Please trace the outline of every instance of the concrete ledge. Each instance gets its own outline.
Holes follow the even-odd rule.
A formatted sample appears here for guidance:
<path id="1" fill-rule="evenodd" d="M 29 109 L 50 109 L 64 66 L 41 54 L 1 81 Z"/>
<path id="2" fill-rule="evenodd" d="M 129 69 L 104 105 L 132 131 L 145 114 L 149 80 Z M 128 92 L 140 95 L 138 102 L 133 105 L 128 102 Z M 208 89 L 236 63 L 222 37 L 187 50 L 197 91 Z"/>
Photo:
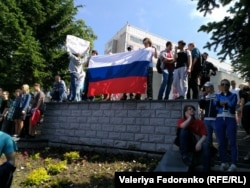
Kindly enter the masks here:
<path id="1" fill-rule="evenodd" d="M 104 147 L 96 146 L 90 145 L 92 146 L 87 145 L 83 145 L 75 144 L 74 145 L 70 144 L 52 142 L 48 142 L 48 147 L 65 148 L 71 149 L 74 150 L 82 150 L 92 152 L 104 153 L 121 154 L 135 155 L 140 156 L 144 156 L 158 158 L 160 159 L 164 153 L 162 152 L 153 152 L 138 150 L 134 150 L 127 148 L 128 149 L 120 148 Z"/>
<path id="2" fill-rule="evenodd" d="M 172 100 L 164 101 L 154 100 L 152 101 L 108 101 L 92 102 L 58 103 L 47 103 L 46 108 L 43 125 L 41 127 L 41 137 L 49 141 L 50 145 L 63 146 L 73 148 L 106 148 L 104 149 L 110 148 L 114 150 L 135 151 L 153 153 L 164 153 L 171 148 L 176 134 L 177 120 L 182 117 L 183 112 L 182 111 L 184 106 L 188 104 L 194 105 L 198 110 L 198 100 Z"/>
<path id="3" fill-rule="evenodd" d="M 27 139 L 23 138 L 17 139 L 15 137 L 14 141 L 15 140 L 17 144 L 17 146 L 19 149 L 34 148 L 34 149 L 37 148 L 43 148 L 48 147 L 48 140 L 46 139 L 35 138 L 31 139 Z"/>

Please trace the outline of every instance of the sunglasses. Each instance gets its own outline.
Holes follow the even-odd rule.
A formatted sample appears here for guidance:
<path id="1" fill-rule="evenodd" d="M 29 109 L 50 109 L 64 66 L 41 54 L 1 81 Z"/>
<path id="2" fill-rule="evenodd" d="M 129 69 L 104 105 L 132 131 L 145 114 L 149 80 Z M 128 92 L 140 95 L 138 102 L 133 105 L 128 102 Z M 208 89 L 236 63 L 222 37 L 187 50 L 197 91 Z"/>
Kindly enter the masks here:
<path id="1" fill-rule="evenodd" d="M 231 84 L 225 83 L 221 83 L 221 86 L 229 86 Z"/>

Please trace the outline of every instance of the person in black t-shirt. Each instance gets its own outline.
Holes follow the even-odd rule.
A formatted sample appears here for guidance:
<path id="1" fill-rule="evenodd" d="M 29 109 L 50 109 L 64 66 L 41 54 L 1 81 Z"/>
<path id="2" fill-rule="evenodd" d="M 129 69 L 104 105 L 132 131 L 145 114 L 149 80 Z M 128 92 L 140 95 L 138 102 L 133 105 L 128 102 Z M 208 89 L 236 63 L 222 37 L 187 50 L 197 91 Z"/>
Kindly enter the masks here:
<path id="1" fill-rule="evenodd" d="M 188 76 L 190 75 L 191 71 L 191 53 L 189 50 L 185 50 L 184 48 L 186 44 L 183 40 L 181 40 L 178 42 L 178 46 L 175 48 L 175 52 L 176 64 L 174 72 L 174 78 L 173 85 L 179 95 L 179 97 L 175 99 L 186 99 L 186 96 L 188 88 Z M 178 53 L 177 50 L 177 49 L 179 49 Z"/>
<path id="2" fill-rule="evenodd" d="M 201 67 L 201 55 L 200 50 L 196 47 L 194 43 L 189 43 L 188 46 L 188 48 L 191 52 L 192 58 L 192 62 L 191 73 L 188 80 L 188 84 L 187 99 L 198 99 L 199 97 L 199 85 L 198 81 L 200 73 L 202 68 Z"/>
<path id="3" fill-rule="evenodd" d="M 213 76 L 215 76 L 217 71 L 218 71 L 218 68 L 212 63 L 208 61 L 207 62 L 208 54 L 209 53 L 204 52 L 202 55 L 202 61 L 203 59 L 202 66 L 202 71 L 200 77 L 200 88 L 202 88 L 206 82 L 210 81 L 210 77 Z"/>

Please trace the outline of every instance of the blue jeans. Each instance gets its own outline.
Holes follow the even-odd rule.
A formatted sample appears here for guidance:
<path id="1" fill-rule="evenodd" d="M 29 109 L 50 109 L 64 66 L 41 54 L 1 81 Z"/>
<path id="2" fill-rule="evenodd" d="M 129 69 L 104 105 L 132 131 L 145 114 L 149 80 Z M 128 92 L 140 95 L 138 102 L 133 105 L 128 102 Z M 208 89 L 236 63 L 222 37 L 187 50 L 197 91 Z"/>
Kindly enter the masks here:
<path id="1" fill-rule="evenodd" d="M 77 90 L 76 85 L 76 81 L 77 77 L 76 74 L 72 73 L 70 73 L 70 89 L 69 100 L 76 100 L 76 88 Z"/>
<path id="2" fill-rule="evenodd" d="M 215 132 L 215 120 L 204 120 L 205 126 L 206 124 L 207 135 L 207 139 L 210 146 L 212 146 L 213 142 L 213 132 Z"/>
<path id="3" fill-rule="evenodd" d="M 165 69 L 163 72 L 162 76 L 162 80 L 158 95 L 158 100 L 162 100 L 163 99 L 163 95 L 165 91 L 165 95 L 164 99 L 167 100 L 169 99 L 169 95 L 171 90 L 174 76 L 174 70 L 169 70 Z"/>
<path id="4" fill-rule="evenodd" d="M 228 144 L 227 142 L 229 141 L 231 152 L 231 162 L 232 164 L 236 164 L 238 159 L 238 150 L 236 142 L 237 140 L 237 126 L 236 119 L 232 117 L 217 117 L 215 121 L 215 128 L 216 138 L 218 142 L 218 149 L 221 162 L 224 163 L 228 162 L 227 157 L 227 148 Z"/>
<path id="5" fill-rule="evenodd" d="M 76 86 L 76 94 L 75 101 L 79 102 L 80 101 L 82 100 L 82 93 L 84 89 L 85 74 L 80 75 L 77 79 L 75 85 L 76 83 L 75 88 Z"/>
<path id="6" fill-rule="evenodd" d="M 206 139 L 202 144 L 202 146 L 201 151 L 196 151 L 195 149 L 196 141 L 193 139 L 192 134 L 188 129 L 181 128 L 180 131 L 180 137 L 179 135 L 180 143 L 180 152 L 182 156 L 188 156 L 189 154 L 193 154 L 196 156 L 198 155 L 200 159 L 201 156 L 201 160 L 203 167 L 203 171 L 209 171 L 210 169 L 210 148 L 208 143 Z"/>
<path id="7" fill-rule="evenodd" d="M 76 86 L 76 95 L 75 100 L 78 102 L 82 100 L 81 93 L 83 91 L 82 87 L 83 88 L 82 84 L 80 84 Z"/>

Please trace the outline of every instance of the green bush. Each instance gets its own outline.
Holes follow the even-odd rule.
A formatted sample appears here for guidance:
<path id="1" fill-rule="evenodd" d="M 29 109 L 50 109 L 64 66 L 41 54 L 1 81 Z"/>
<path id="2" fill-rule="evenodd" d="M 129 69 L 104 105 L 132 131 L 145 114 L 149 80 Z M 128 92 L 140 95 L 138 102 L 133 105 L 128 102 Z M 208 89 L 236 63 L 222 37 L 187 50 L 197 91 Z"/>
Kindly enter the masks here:
<path id="1" fill-rule="evenodd" d="M 40 185 L 44 183 L 45 182 L 49 181 L 51 177 L 48 174 L 45 168 L 42 167 L 34 170 L 30 173 L 28 175 L 26 179 L 22 184 L 26 186 L 35 185 Z"/>
<path id="2" fill-rule="evenodd" d="M 80 158 L 80 155 L 78 151 L 74 151 L 70 152 L 66 152 L 64 155 L 64 157 L 67 161 L 71 161 L 76 160 Z"/>
<path id="3" fill-rule="evenodd" d="M 31 159 L 36 160 L 40 159 L 40 153 L 36 153 L 36 154 L 31 155 Z"/>
<path id="4" fill-rule="evenodd" d="M 46 169 L 49 174 L 54 175 L 55 175 L 61 172 L 66 169 L 67 169 L 67 161 L 65 160 L 63 161 L 61 161 L 55 164 L 49 163 L 46 165 Z"/>

